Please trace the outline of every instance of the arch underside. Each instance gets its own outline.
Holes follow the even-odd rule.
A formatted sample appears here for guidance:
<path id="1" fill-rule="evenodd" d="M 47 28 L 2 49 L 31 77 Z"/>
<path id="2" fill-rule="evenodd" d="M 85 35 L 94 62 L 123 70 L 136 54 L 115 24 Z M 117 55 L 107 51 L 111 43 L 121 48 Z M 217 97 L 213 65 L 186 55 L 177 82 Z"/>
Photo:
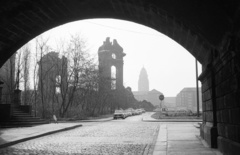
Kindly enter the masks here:
<path id="1" fill-rule="evenodd" d="M 201 63 L 207 63 L 210 52 L 213 47 L 217 48 L 220 43 L 222 38 L 229 30 L 230 22 L 225 11 L 223 11 L 222 2 L 218 4 L 212 4 L 212 2 L 204 1 L 199 2 L 190 0 L 181 1 L 167 0 L 156 1 L 146 0 L 73 0 L 69 1 L 65 0 L 43 0 L 39 1 L 23 0 L 21 1 L 7 1 L 1 2 L 0 9 L 0 47 L 1 57 L 0 65 L 3 65 L 4 62 L 23 45 L 38 35 L 50 29 L 63 24 L 77 20 L 97 18 L 112 18 L 126 20 L 138 23 L 152 28 L 168 36 L 177 42 L 185 48 Z M 231 9 L 234 5 L 229 5 L 227 9 Z"/>

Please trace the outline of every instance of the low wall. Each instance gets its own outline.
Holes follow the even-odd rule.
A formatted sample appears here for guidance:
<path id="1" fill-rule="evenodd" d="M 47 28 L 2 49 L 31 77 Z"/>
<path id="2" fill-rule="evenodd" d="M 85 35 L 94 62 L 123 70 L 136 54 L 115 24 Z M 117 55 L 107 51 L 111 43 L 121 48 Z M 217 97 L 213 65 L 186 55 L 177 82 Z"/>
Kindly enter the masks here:
<path id="1" fill-rule="evenodd" d="M 6 121 L 10 119 L 11 115 L 11 104 L 0 104 L 0 121 Z"/>

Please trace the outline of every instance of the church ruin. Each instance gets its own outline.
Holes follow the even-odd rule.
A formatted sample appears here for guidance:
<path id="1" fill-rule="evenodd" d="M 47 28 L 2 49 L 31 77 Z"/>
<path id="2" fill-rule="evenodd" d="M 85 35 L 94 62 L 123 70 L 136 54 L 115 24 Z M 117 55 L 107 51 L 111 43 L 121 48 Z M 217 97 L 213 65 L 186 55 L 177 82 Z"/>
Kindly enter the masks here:
<path id="1" fill-rule="evenodd" d="M 124 89 L 123 82 L 123 58 L 126 54 L 123 52 L 123 48 L 119 45 L 116 39 L 113 40 L 113 42 L 110 42 L 110 38 L 108 37 L 107 37 L 102 46 L 100 46 L 98 50 L 99 64 L 99 70 L 100 78 L 99 91 L 119 90 L 120 90 Z"/>

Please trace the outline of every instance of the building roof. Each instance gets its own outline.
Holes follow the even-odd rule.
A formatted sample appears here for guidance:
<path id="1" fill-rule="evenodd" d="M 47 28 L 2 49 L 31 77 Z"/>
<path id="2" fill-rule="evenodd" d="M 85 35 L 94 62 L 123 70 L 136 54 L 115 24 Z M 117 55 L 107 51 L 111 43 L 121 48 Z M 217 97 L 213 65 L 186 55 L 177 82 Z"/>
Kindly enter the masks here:
<path id="1" fill-rule="evenodd" d="M 146 91 L 133 91 L 133 94 L 136 95 L 147 95 L 149 93 Z"/>
<path id="2" fill-rule="evenodd" d="M 150 94 L 163 94 L 161 92 L 155 89 L 151 89 L 153 90 L 149 91 Z"/>
<path id="3" fill-rule="evenodd" d="M 181 92 L 184 91 L 196 91 L 196 87 L 186 87 L 182 89 Z M 200 87 L 199 89 L 201 89 Z"/>
<path id="4" fill-rule="evenodd" d="M 155 89 L 150 90 L 152 91 L 133 91 L 133 94 L 136 95 L 141 95 L 154 94 L 163 94 L 163 93 Z"/>
<path id="5" fill-rule="evenodd" d="M 105 41 L 104 41 L 102 46 L 99 47 L 98 52 L 102 52 L 109 51 L 107 52 L 111 51 L 115 53 L 121 53 L 125 55 L 125 53 L 123 53 L 123 49 L 118 43 L 116 39 L 114 39 L 112 43 L 110 40 L 110 37 L 107 37 Z"/>
<path id="6" fill-rule="evenodd" d="M 145 76 L 146 75 L 147 77 L 147 72 L 145 68 L 146 67 L 142 67 L 141 72 L 140 70 L 140 75 L 144 75 Z"/>

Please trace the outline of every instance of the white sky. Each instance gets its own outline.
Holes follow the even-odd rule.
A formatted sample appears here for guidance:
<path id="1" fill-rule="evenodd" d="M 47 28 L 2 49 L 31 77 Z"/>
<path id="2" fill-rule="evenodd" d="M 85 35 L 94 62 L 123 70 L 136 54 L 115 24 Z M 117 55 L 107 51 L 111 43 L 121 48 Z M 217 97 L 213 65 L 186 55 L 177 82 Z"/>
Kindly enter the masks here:
<path id="1" fill-rule="evenodd" d="M 175 96 L 185 87 L 196 87 L 195 58 L 186 50 L 180 45 L 168 37 L 148 27 L 131 22 L 121 20 L 109 19 L 93 19 L 89 20 L 83 20 L 66 24 L 55 28 L 48 31 L 43 34 L 45 37 L 49 37 L 49 44 L 54 47 L 57 41 L 64 38 L 66 40 L 73 34 L 80 33 L 87 40 L 91 54 L 97 59 L 97 55 L 98 49 L 103 43 L 108 36 L 110 40 L 117 39 L 119 45 L 123 48 L 126 55 L 124 58 L 124 86 L 130 86 L 133 91 L 137 91 L 138 79 L 140 71 L 143 65 L 146 69 L 149 77 L 150 89 L 156 89 L 161 92 L 166 96 Z M 201 71 L 201 65 L 199 65 L 199 75 Z"/>

